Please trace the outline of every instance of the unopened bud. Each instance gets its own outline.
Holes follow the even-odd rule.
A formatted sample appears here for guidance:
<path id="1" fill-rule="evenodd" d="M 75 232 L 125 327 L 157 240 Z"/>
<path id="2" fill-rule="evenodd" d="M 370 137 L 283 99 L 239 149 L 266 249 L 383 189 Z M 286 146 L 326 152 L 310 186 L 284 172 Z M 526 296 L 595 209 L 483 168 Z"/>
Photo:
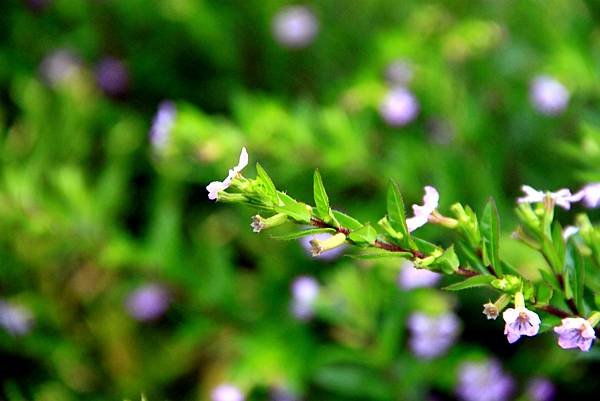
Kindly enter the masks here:
<path id="1" fill-rule="evenodd" d="M 264 218 L 258 214 L 252 217 L 252 221 L 250 225 L 253 231 L 257 233 L 265 229 L 271 228 L 283 224 L 287 221 L 287 216 L 283 213 L 279 213 L 268 218 Z"/>
<path id="2" fill-rule="evenodd" d="M 484 308 L 482 313 L 486 316 L 488 320 L 495 320 L 506 306 L 507 306 L 510 300 L 510 296 L 507 294 L 503 294 L 496 302 L 492 303 L 491 301 L 483 305 Z"/>
<path id="3" fill-rule="evenodd" d="M 311 250 L 312 256 L 318 256 L 327 251 L 338 247 L 344 244 L 346 240 L 346 235 L 342 233 L 338 233 L 324 240 L 314 239 L 310 240 Z"/>

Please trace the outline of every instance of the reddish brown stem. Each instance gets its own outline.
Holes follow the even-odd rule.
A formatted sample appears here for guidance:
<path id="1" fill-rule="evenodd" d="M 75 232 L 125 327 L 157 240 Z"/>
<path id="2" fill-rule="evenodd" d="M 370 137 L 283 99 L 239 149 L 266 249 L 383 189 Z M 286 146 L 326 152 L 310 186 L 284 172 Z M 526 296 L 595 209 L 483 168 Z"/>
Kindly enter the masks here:
<path id="1" fill-rule="evenodd" d="M 571 314 L 567 312 L 550 305 L 543 305 L 541 306 L 536 306 L 536 308 L 556 316 L 562 319 L 571 316 Z"/>

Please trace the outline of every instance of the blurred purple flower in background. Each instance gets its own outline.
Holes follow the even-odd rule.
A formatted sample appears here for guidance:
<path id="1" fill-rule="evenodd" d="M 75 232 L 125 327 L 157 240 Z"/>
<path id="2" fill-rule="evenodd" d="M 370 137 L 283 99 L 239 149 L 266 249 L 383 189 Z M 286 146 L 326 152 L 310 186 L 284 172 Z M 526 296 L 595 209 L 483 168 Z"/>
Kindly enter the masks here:
<path id="1" fill-rule="evenodd" d="M 380 113 L 382 117 L 390 126 L 397 127 L 403 126 L 409 123 L 417 117 L 420 108 L 417 100 L 413 94 L 407 89 L 403 87 L 396 87 L 391 89 L 390 89 L 380 106 Z"/>
<path id="2" fill-rule="evenodd" d="M 212 391 L 211 396 L 211 401 L 243 401 L 245 398 L 243 394 L 239 388 L 231 384 L 221 384 Z"/>
<path id="3" fill-rule="evenodd" d="M 67 49 L 57 49 L 45 57 L 40 64 L 39 71 L 42 78 L 49 86 L 56 86 L 74 77 L 80 70 L 82 66 L 81 61 L 73 52 Z"/>
<path id="4" fill-rule="evenodd" d="M 318 283 L 315 278 L 308 276 L 300 276 L 294 280 L 291 287 L 292 295 L 292 303 L 291 305 L 292 313 L 297 319 L 304 320 L 310 319 L 314 313 L 314 307 L 319 294 L 320 288 Z"/>
<path id="5" fill-rule="evenodd" d="M 281 387 L 276 387 L 270 390 L 270 400 L 273 401 L 298 401 L 299 399 L 298 397 L 293 394 L 293 393 L 286 389 Z"/>
<path id="6" fill-rule="evenodd" d="M 600 206 L 600 183 L 592 183 L 583 187 L 580 191 L 573 195 L 577 200 L 583 200 L 586 207 L 591 208 L 595 208 Z"/>
<path id="7" fill-rule="evenodd" d="M 169 141 L 170 133 L 175 121 L 176 115 L 176 111 L 175 104 L 170 101 L 164 101 L 159 104 L 158 110 L 154 118 L 150 131 L 150 140 L 154 149 L 158 151 L 163 150 Z"/>
<path id="8" fill-rule="evenodd" d="M 568 104 L 570 95 L 565 86 L 555 79 L 549 76 L 541 75 L 533 79 L 530 89 L 530 100 L 535 109 L 542 114 L 551 115 L 557 115 L 564 111 Z"/>
<path id="9" fill-rule="evenodd" d="M 285 47 L 297 49 L 306 47 L 313 41 L 317 34 L 319 29 L 318 20 L 312 11 L 308 8 L 304 6 L 297 5 L 295 6 L 287 6 L 278 11 L 273 20 L 273 34 L 276 41 Z"/>
<path id="10" fill-rule="evenodd" d="M 0 301 L 0 326 L 9 333 L 14 336 L 19 336 L 27 334 L 30 331 L 33 324 L 33 317 L 31 312 L 23 306 L 17 305 L 12 305 L 4 301 Z"/>
<path id="11" fill-rule="evenodd" d="M 408 320 L 408 327 L 411 332 L 411 336 L 409 340 L 409 344 L 414 354 L 425 359 L 430 359 L 444 354 L 451 345 L 456 341 L 460 328 L 460 320 L 452 312 L 437 316 L 431 316 L 418 312 L 412 314 Z"/>
<path id="12" fill-rule="evenodd" d="M 489 361 L 480 363 L 468 362 L 463 364 L 460 368 L 457 389 L 457 394 L 459 398 L 465 401 L 503 401 L 508 400 L 512 393 L 514 388 L 514 382 L 512 378 L 504 373 L 500 365 L 497 361 Z"/>
<path id="13" fill-rule="evenodd" d="M 33 11 L 42 11 L 46 9 L 51 4 L 53 0 L 23 0 L 23 1 L 28 8 Z"/>
<path id="14" fill-rule="evenodd" d="M 438 273 L 432 272 L 426 269 L 419 269 L 415 268 L 413 263 L 407 260 L 402 263 L 401 271 L 398 276 L 398 283 L 401 288 L 408 290 L 423 287 L 433 287 L 441 280 L 442 275 Z"/>
<path id="15" fill-rule="evenodd" d="M 129 88 L 129 74 L 126 67 L 123 62 L 118 59 L 111 57 L 106 57 L 100 61 L 96 68 L 96 80 L 100 88 L 108 95 L 114 97 L 119 97 L 125 95 Z"/>
<path id="16" fill-rule="evenodd" d="M 394 87 L 399 86 L 406 86 L 412 79 L 414 72 L 413 68 L 410 62 L 400 59 L 391 62 L 387 67 L 385 74 L 386 78 L 390 85 Z"/>
<path id="17" fill-rule="evenodd" d="M 319 233 L 313 235 L 305 236 L 300 239 L 300 243 L 309 255 L 312 255 L 312 247 L 310 243 L 311 239 L 316 239 L 322 241 L 326 240 L 332 236 L 332 234 L 326 233 Z M 344 245 L 325 251 L 320 254 L 312 257 L 314 258 L 326 261 L 330 261 L 335 259 L 342 255 L 346 247 L 345 243 Z"/>
<path id="18" fill-rule="evenodd" d="M 549 379 L 542 377 L 537 377 L 530 380 L 527 386 L 526 394 L 531 401 L 551 401 L 555 398 L 556 390 L 555 386 Z"/>
<path id="19" fill-rule="evenodd" d="M 170 305 L 171 299 L 169 292 L 163 285 L 155 283 L 151 283 L 142 286 L 130 293 L 126 301 L 126 308 L 129 314 L 135 319 L 141 321 L 150 321 L 155 320 L 162 316 L 168 309 Z"/>

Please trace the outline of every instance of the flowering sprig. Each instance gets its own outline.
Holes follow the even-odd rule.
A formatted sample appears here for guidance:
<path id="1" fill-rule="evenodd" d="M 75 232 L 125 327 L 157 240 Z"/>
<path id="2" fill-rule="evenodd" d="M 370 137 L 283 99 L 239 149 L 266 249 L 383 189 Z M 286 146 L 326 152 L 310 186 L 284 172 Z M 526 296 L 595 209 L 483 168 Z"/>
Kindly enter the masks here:
<path id="1" fill-rule="evenodd" d="M 561 347 L 588 350 L 595 336 L 593 328 L 600 322 L 600 312 L 594 312 L 594 297 L 583 297 L 588 292 L 593 292 L 598 277 L 586 282 L 584 272 L 594 267 L 593 273 L 600 277 L 600 229 L 593 227 L 585 215 L 578 216 L 576 227 L 564 230 L 554 220 L 554 209 L 556 205 L 568 210 L 572 204 L 584 200 L 587 205 L 595 205 L 596 187 L 589 185 L 575 194 L 567 189 L 551 192 L 538 191 L 528 186 L 523 187 L 526 196 L 518 199 L 517 215 L 522 223 L 512 235 L 543 256 L 547 265 L 538 268 L 542 281 L 533 282 L 524 277 L 518 270 L 500 257 L 500 219 L 493 198 L 489 201 L 479 216 L 469 207 L 456 203 L 450 207 L 451 216 L 445 216 L 439 210 L 440 193 L 432 186 L 426 186 L 422 205 L 412 205 L 414 216 L 406 218 L 404 202 L 398 185 L 391 181 L 387 194 L 386 214 L 375 224 L 364 222 L 330 207 L 329 198 L 319 172 L 315 170 L 313 187 L 314 205 L 304 203 L 277 189 L 264 169 L 257 163 L 257 177 L 253 179 L 242 177 L 240 171 L 249 163 L 247 154 L 243 148 L 238 165 L 230 170 L 225 181 L 212 183 L 208 185 L 209 199 L 225 202 L 247 204 L 263 213 L 252 217 L 251 228 L 257 233 L 289 222 L 312 227 L 274 238 L 291 239 L 314 236 L 309 240 L 312 256 L 318 256 L 327 251 L 349 245 L 362 249 L 361 253 L 352 256 L 359 258 L 371 258 L 396 256 L 409 260 L 418 269 L 462 277 L 460 281 L 448 286 L 447 290 L 455 291 L 476 287 L 488 287 L 499 292 L 498 301 L 485 303 L 483 312 L 489 320 L 495 320 L 501 313 L 505 323 L 505 333 L 510 344 L 516 341 L 522 336 L 535 336 L 540 330 L 542 319 L 533 309 L 545 315 L 553 315 L 563 319 L 562 325 L 555 328 Z M 444 248 L 416 236 L 412 233 L 426 224 L 441 226 L 455 233 L 455 244 Z M 326 239 L 315 238 L 315 234 L 329 234 Z M 505 309 L 512 298 L 514 302 L 514 308 Z"/>

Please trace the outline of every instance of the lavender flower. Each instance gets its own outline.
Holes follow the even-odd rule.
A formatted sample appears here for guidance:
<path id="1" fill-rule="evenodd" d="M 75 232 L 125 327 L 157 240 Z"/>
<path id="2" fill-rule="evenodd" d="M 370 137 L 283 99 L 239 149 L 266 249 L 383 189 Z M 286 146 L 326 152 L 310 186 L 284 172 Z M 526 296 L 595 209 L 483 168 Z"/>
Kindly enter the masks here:
<path id="1" fill-rule="evenodd" d="M 596 336 L 593 328 L 589 321 L 578 316 L 577 318 L 568 318 L 562 319 L 562 325 L 554 328 L 555 333 L 559 334 L 558 345 L 564 349 L 578 348 L 582 351 L 589 351 L 590 348 Z"/>
<path id="2" fill-rule="evenodd" d="M 414 313 L 409 318 L 408 323 L 408 327 L 411 332 L 411 336 L 409 340 L 409 344 L 414 354 L 421 358 L 428 359 L 434 358 L 445 353 L 450 346 L 454 343 L 458 335 L 460 328 L 460 321 L 454 314 L 448 313 L 438 316 L 431 316 L 421 313 Z"/>
<path id="3" fill-rule="evenodd" d="M 567 107 L 570 95 L 567 89 L 558 81 L 551 77 L 542 75 L 537 77 L 532 81 L 530 89 L 530 100 L 536 110 L 542 114 L 551 115 L 556 115 L 561 113 Z"/>
<path id="4" fill-rule="evenodd" d="M 439 202 L 439 193 L 434 187 L 430 186 L 425 186 L 425 195 L 423 199 L 423 206 L 415 205 L 412 206 L 413 210 L 415 216 L 410 218 L 406 219 L 406 223 L 408 227 L 409 232 L 412 232 L 418 228 L 424 225 L 428 222 L 430 215 L 435 211 L 438 206 Z"/>
<path id="5" fill-rule="evenodd" d="M 301 276 L 296 278 L 292 284 L 292 312 L 295 317 L 301 320 L 308 320 L 314 315 L 314 307 L 319 294 L 320 288 L 318 282 L 313 277 L 307 276 Z"/>
<path id="6" fill-rule="evenodd" d="M 459 398 L 465 401 L 505 401 L 509 399 L 514 389 L 514 383 L 512 378 L 504 373 L 500 365 L 497 361 L 488 361 L 490 362 L 478 363 L 469 362 L 463 364 L 460 369 L 459 374 L 458 383 L 456 391 Z"/>
<path id="7" fill-rule="evenodd" d="M 19 336 L 27 334 L 30 331 L 33 324 L 33 317 L 30 311 L 23 306 L 9 304 L 3 301 L 0 301 L 0 327 L 4 328 L 8 333 L 14 336 Z"/>
<path id="8" fill-rule="evenodd" d="M 585 186 L 578 192 L 572 196 L 577 200 L 583 199 L 584 204 L 589 208 L 595 208 L 600 206 L 600 183 L 593 183 Z"/>
<path id="9" fill-rule="evenodd" d="M 74 53 L 66 49 L 58 49 L 46 56 L 40 64 L 39 71 L 42 78 L 47 84 L 54 87 L 59 85 L 73 78 L 76 74 L 80 72 L 81 66 L 81 61 Z"/>
<path id="10" fill-rule="evenodd" d="M 407 89 L 402 87 L 395 87 L 388 92 L 380 106 L 380 113 L 382 117 L 390 126 L 397 127 L 403 126 L 409 123 L 417 117 L 420 107 L 418 102 L 414 95 Z"/>
<path id="11" fill-rule="evenodd" d="M 344 244 L 322 252 L 318 254 L 313 253 L 314 248 L 310 241 L 316 240 L 323 242 L 329 239 L 334 235 L 327 233 L 319 233 L 308 236 L 302 237 L 300 240 L 301 246 L 305 249 L 307 253 L 313 256 L 318 259 L 325 261 L 331 261 L 341 256 L 343 252 L 347 245 Z"/>
<path id="12" fill-rule="evenodd" d="M 569 189 L 561 189 L 556 192 L 548 192 L 550 198 L 554 201 L 556 205 L 560 206 L 568 211 L 573 203 L 578 201 L 582 198 L 577 194 L 573 195 Z M 517 199 L 517 203 L 542 203 L 546 197 L 546 192 L 536 190 L 530 186 L 523 184 L 522 189 L 526 196 Z"/>
<path id="13" fill-rule="evenodd" d="M 273 33 L 275 40 L 283 46 L 288 48 L 295 49 L 303 48 L 309 45 L 313 41 L 317 34 L 319 29 L 319 25 L 317 19 L 311 10 L 304 6 L 288 6 L 281 9 L 275 16 L 273 20 Z"/>
<path id="14" fill-rule="evenodd" d="M 529 310 L 525 307 L 523 294 L 519 292 L 515 296 L 515 308 L 509 308 L 504 311 L 503 318 L 505 321 L 505 328 L 504 333 L 511 344 L 517 341 L 522 336 L 535 336 L 538 332 L 541 321 L 538 315 L 534 312 Z"/>
<path id="15" fill-rule="evenodd" d="M 417 269 L 411 261 L 405 261 L 402 265 L 398 278 L 398 283 L 400 287 L 406 290 L 423 287 L 433 287 L 439 282 L 442 276 L 441 274 L 430 271 L 426 269 Z"/>
<path id="16" fill-rule="evenodd" d="M 387 66 L 386 71 L 386 78 L 392 86 L 404 86 L 408 84 L 411 80 L 414 73 L 412 65 L 408 61 L 399 59 L 392 62 Z"/>
<path id="17" fill-rule="evenodd" d="M 171 130 L 172 130 L 177 114 L 174 103 L 170 101 L 164 101 L 159 104 L 158 110 L 154 118 L 150 131 L 150 140 L 154 149 L 159 151 L 165 148 L 169 140 Z"/>
<path id="18" fill-rule="evenodd" d="M 129 85 L 129 74 L 123 62 L 115 58 L 107 57 L 100 61 L 96 68 L 96 80 L 99 86 L 108 96 L 119 97 L 123 95 L 127 92 Z"/>
<path id="19" fill-rule="evenodd" d="M 245 397 L 239 388 L 231 384 L 222 384 L 212 390 L 211 397 L 211 401 L 244 401 Z"/>
<path id="20" fill-rule="evenodd" d="M 156 283 L 150 283 L 142 286 L 135 290 L 127 297 L 126 304 L 126 308 L 129 314 L 135 319 L 141 321 L 150 321 L 158 319 L 166 312 L 170 305 L 171 299 L 169 292 L 164 286 Z"/>
<path id="21" fill-rule="evenodd" d="M 554 398 L 556 393 L 556 389 L 553 383 L 549 379 L 542 377 L 537 377 L 529 381 L 526 392 L 528 397 L 531 401 L 552 401 Z"/>
<path id="22" fill-rule="evenodd" d="M 23 0 L 26 5 L 30 10 L 38 12 L 43 11 L 52 3 L 52 0 Z"/>
<path id="23" fill-rule="evenodd" d="M 237 177 L 240 172 L 247 166 L 248 162 L 248 154 L 245 147 L 243 147 L 240 154 L 239 160 L 237 165 L 230 169 L 227 177 L 222 181 L 214 181 L 209 184 L 206 188 L 209 193 L 207 197 L 211 200 L 218 200 L 218 193 L 225 190 L 230 186 L 233 179 Z"/>

